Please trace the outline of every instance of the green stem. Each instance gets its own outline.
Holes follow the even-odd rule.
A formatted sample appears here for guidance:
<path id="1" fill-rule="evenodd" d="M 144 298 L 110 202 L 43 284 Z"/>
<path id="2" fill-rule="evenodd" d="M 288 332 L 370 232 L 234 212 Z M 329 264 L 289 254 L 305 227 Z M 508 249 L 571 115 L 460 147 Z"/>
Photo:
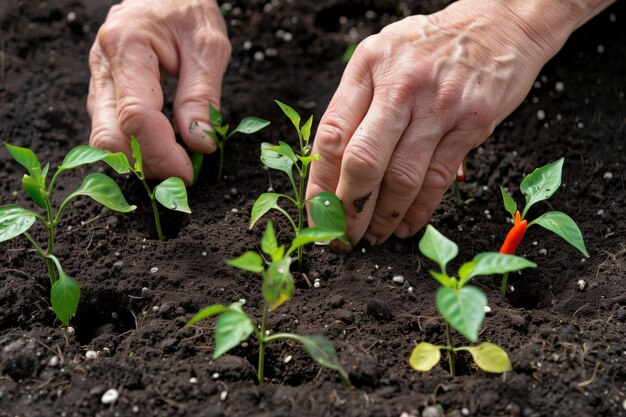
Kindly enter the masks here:
<path id="1" fill-rule="evenodd" d="M 160 218 L 156 201 L 153 195 L 150 195 L 151 203 L 154 215 L 156 228 L 159 240 L 163 241 L 165 239 L 164 238 L 161 227 Z"/>
<path id="2" fill-rule="evenodd" d="M 46 253 L 43 250 L 37 243 L 31 235 L 26 232 L 23 233 L 23 234 L 31 243 L 32 244 L 39 255 L 45 258 L 46 257 Z"/>
<path id="3" fill-rule="evenodd" d="M 55 218 L 53 212 L 49 195 L 46 198 L 46 209 L 48 220 L 45 225 L 48 230 L 48 241 L 47 248 L 45 253 L 48 255 L 54 255 L 54 239 L 55 235 L 54 231 L 55 225 Z M 53 285 L 56 281 L 56 274 L 54 268 L 54 264 L 51 259 L 47 258 L 46 261 L 51 283 Z M 56 172 L 54 179 L 60 171 Z M 53 184 L 51 181 L 51 185 Z"/>
<path id="4" fill-rule="evenodd" d="M 219 163 L 218 168 L 217 183 L 221 182 L 223 169 L 224 161 L 224 142 L 222 142 L 218 144 L 219 154 Z"/>
<path id="5" fill-rule="evenodd" d="M 452 337 L 451 330 L 449 323 L 446 321 L 445 325 L 447 341 L 448 358 L 449 364 L 450 372 L 453 377 L 456 376 L 455 361 L 454 362 L 453 350 L 454 350 Z"/>
<path id="6" fill-rule="evenodd" d="M 454 181 L 454 186 L 455 192 L 457 199 L 461 202 L 463 202 L 462 195 L 461 197 L 460 183 L 456 178 Z"/>
<path id="7" fill-rule="evenodd" d="M 507 287 L 508 275 L 509 273 L 507 272 L 505 273 L 504 273 L 502 277 L 501 290 L 502 297 L 505 297 L 506 295 Z"/>
<path id="8" fill-rule="evenodd" d="M 264 364 L 265 350 L 265 346 L 268 340 L 266 337 L 267 322 L 269 307 L 268 309 L 267 303 L 264 303 L 263 315 L 261 329 L 261 336 L 259 339 L 260 346 L 259 349 L 258 376 L 259 384 L 263 384 L 264 380 Z"/>

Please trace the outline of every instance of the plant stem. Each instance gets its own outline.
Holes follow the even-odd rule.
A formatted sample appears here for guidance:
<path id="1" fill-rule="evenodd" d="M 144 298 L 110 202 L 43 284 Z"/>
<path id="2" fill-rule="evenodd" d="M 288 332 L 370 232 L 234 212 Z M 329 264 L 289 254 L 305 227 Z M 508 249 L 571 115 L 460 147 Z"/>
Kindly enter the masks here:
<path id="1" fill-rule="evenodd" d="M 462 196 L 461 195 L 460 184 L 459 180 L 455 179 L 454 182 L 454 186 L 455 192 L 457 199 L 461 202 L 463 202 Z"/>
<path id="2" fill-rule="evenodd" d="M 264 303 L 263 315 L 261 329 L 261 336 L 259 339 L 260 346 L 259 347 L 258 377 L 259 384 L 263 384 L 264 380 L 264 366 L 265 346 L 267 342 L 266 338 L 267 320 L 269 308 L 268 309 L 267 303 Z"/>
<path id="3" fill-rule="evenodd" d="M 507 287 L 508 275 L 509 273 L 507 272 L 503 274 L 502 278 L 501 289 L 501 293 L 502 297 L 505 297 L 506 295 Z"/>
<path id="4" fill-rule="evenodd" d="M 446 321 L 445 325 L 447 341 L 448 358 L 449 364 L 450 372 L 453 377 L 457 375 L 456 374 L 455 363 L 453 355 L 453 348 L 454 350 L 453 344 L 451 330 L 449 323 Z"/>
<path id="5" fill-rule="evenodd" d="M 224 160 L 224 142 L 220 142 L 222 143 L 218 143 L 219 155 L 219 161 L 218 170 L 217 181 L 215 182 L 219 183 L 221 181 L 222 177 L 223 168 Z"/>
<path id="6" fill-rule="evenodd" d="M 160 221 L 160 217 L 158 211 L 158 207 L 156 203 L 156 201 L 153 195 L 150 195 L 151 203 L 154 215 L 157 232 L 159 240 L 163 241 L 164 237 L 162 233 Z"/>
<path id="7" fill-rule="evenodd" d="M 48 242 L 46 250 L 46 255 L 54 255 L 54 234 L 55 220 L 52 209 L 51 202 L 48 195 L 46 198 L 46 209 L 48 220 L 45 225 L 48 230 Z M 56 274 L 54 268 L 54 264 L 51 259 L 47 258 L 46 261 L 51 283 L 53 286 L 56 281 Z"/>

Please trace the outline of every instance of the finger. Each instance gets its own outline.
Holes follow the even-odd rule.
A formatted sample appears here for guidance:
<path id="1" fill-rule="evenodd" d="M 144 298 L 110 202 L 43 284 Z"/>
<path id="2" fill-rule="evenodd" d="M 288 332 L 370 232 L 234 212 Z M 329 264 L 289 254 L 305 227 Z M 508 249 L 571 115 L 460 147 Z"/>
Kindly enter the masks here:
<path id="1" fill-rule="evenodd" d="M 211 31 L 201 39 L 195 38 L 193 42 L 185 41 L 180 48 L 180 59 L 179 82 L 174 103 L 174 111 L 176 123 L 183 139 L 188 147 L 195 152 L 206 153 L 211 153 L 215 151 L 217 146 L 213 139 L 204 130 L 213 130 L 209 123 L 208 110 L 208 104 L 211 103 L 214 107 L 219 108 L 222 80 L 230 56 L 231 46 L 226 36 Z"/>
<path id="2" fill-rule="evenodd" d="M 346 235 L 352 244 L 356 244 L 363 236 L 371 220 L 378 196 L 381 182 L 395 148 L 410 122 L 411 110 L 408 106 L 402 106 L 393 99 L 393 95 L 385 92 L 380 92 L 375 94 L 371 105 L 365 117 L 351 138 L 345 150 L 341 166 L 341 173 L 336 193 L 344 203 L 344 208 L 348 222 L 348 228 Z"/>
<path id="3" fill-rule="evenodd" d="M 439 143 L 430 162 L 419 193 L 404 216 L 394 233 L 398 237 L 405 238 L 415 234 L 426 224 L 452 182 L 458 167 L 477 141 L 469 135 L 467 131 L 457 129 L 448 133 Z"/>
<path id="4" fill-rule="evenodd" d="M 395 231 L 413 202 L 419 193 L 426 175 L 428 166 L 438 144 L 444 134 L 443 129 L 438 121 L 434 120 L 418 119 L 414 118 L 402 136 L 392 156 L 383 178 L 377 203 L 366 235 L 371 244 L 379 244 L 383 242 Z"/>
<path id="5" fill-rule="evenodd" d="M 147 176 L 162 178 L 179 177 L 188 185 L 192 183 L 193 171 L 190 160 L 185 150 L 177 144 L 172 126 L 161 110 L 163 103 L 163 96 L 159 79 L 159 61 L 172 62 L 173 58 L 164 55 L 171 51 L 160 50 L 158 56 L 147 40 L 126 41 L 124 48 L 118 48 L 111 56 L 111 71 L 115 85 L 117 104 L 117 118 L 120 129 L 125 137 L 136 136 L 140 144 Z"/>

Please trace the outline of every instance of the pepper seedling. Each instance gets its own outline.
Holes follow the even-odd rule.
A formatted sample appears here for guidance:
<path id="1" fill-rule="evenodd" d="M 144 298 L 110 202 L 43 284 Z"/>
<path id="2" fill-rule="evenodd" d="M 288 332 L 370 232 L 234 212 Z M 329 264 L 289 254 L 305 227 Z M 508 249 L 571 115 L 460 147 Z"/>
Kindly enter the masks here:
<path id="1" fill-rule="evenodd" d="M 227 261 L 229 265 L 242 270 L 259 274 L 262 278 L 263 312 L 260 329 L 243 310 L 241 303 L 237 302 L 228 305 L 211 305 L 198 312 L 185 326 L 190 326 L 210 317 L 219 316 L 215 326 L 215 349 L 212 356 L 215 360 L 231 349 L 239 345 L 254 333 L 259 343 L 258 372 L 258 380 L 261 385 L 264 381 L 264 369 L 266 344 L 277 339 L 288 339 L 300 342 L 305 350 L 319 365 L 338 372 L 343 382 L 349 386 L 348 375 L 340 364 L 334 346 L 324 337 L 319 335 L 303 336 L 290 333 L 269 334 L 267 327 L 269 313 L 274 311 L 281 305 L 292 298 L 295 292 L 294 281 L 289 269 L 293 259 L 290 255 L 300 247 L 306 244 L 321 240 L 333 239 L 339 236 L 337 232 L 313 228 L 303 229 L 286 251 L 284 245 L 279 246 L 271 220 L 267 224 L 261 243 L 261 250 L 268 258 L 267 263 L 259 253 L 252 251 L 246 252 L 238 258 Z"/>
<path id="2" fill-rule="evenodd" d="M 322 192 L 308 199 L 305 199 L 305 186 L 310 164 L 315 160 L 319 160 L 319 154 L 311 155 L 311 149 L 309 143 L 313 119 L 313 115 L 301 126 L 301 116 L 291 107 L 279 101 L 275 101 L 294 126 L 298 135 L 299 155 L 286 143 L 280 140 L 278 146 L 268 143 L 262 143 L 261 150 L 261 162 L 269 168 L 284 172 L 288 177 L 293 189 L 293 197 L 285 194 L 270 192 L 261 194 L 255 202 L 252 209 L 249 229 L 251 229 L 258 220 L 272 209 L 277 211 L 286 217 L 293 229 L 296 237 L 300 234 L 304 227 L 305 208 L 309 204 L 309 213 L 314 223 L 316 228 L 339 232 L 338 240 L 349 243 L 345 235 L 347 221 L 342 203 L 333 192 Z M 297 221 L 293 219 L 289 213 L 278 204 L 279 199 L 285 199 L 292 203 L 297 211 Z M 302 264 L 302 245 L 298 249 L 298 264 L 301 270 Z M 294 167 L 298 174 L 298 183 L 294 177 Z"/>
<path id="3" fill-rule="evenodd" d="M 73 199 L 79 196 L 86 196 L 116 212 L 127 213 L 137 208 L 128 204 L 116 183 L 109 177 L 100 173 L 93 173 L 86 176 L 80 187 L 65 198 L 55 211 L 52 201 L 52 196 L 57 179 L 62 172 L 99 161 L 107 162 L 117 173 L 128 173 L 126 156 L 121 153 L 115 153 L 87 146 L 79 146 L 69 151 L 48 184 L 47 179 L 50 163 L 43 167 L 35 153 L 31 149 L 5 144 L 6 148 L 14 159 L 29 172 L 22 177 L 23 188 L 37 207 L 45 210 L 45 215 L 13 204 L 0 206 L 0 242 L 24 235 L 34 247 L 37 253 L 46 260 L 51 287 L 51 309 L 65 326 L 69 325 L 70 318 L 75 315 L 80 298 L 80 288 L 76 281 L 65 273 L 58 258 L 54 255 L 56 227 L 67 204 Z M 48 236 L 46 250 L 27 232 L 38 219 L 47 231 Z"/>
<path id="4" fill-rule="evenodd" d="M 179 177 L 171 177 L 166 179 L 152 189 L 147 185 L 143 168 L 143 161 L 139 143 L 135 136 L 131 136 L 131 150 L 133 158 L 135 162 L 131 165 L 124 155 L 124 160 L 128 170 L 134 174 L 140 181 L 147 193 L 150 199 L 154 217 L 157 233 L 159 240 L 165 240 L 163 236 L 158 208 L 157 201 L 168 209 L 189 214 L 191 211 L 188 205 L 188 201 L 187 194 L 184 182 Z"/>
<path id="5" fill-rule="evenodd" d="M 481 253 L 475 256 L 472 261 L 462 264 L 457 273 L 458 277 L 447 275 L 446 268 L 448 263 L 458 255 L 458 246 L 429 224 L 419 244 L 420 253 L 439 265 L 440 271 L 430 270 L 429 274 L 443 286 L 436 292 L 436 307 L 445 320 L 447 345 L 439 346 L 424 342 L 419 343 L 413 350 L 409 360 L 410 367 L 418 371 L 429 371 L 440 361 L 442 349 L 447 351 L 450 373 L 456 376 L 454 352 L 463 351 L 469 352 L 477 366 L 487 372 L 500 373 L 513 369 L 507 354 L 501 347 L 485 341 L 477 346 L 454 346 L 451 330 L 453 328 L 472 342 L 477 342 L 479 330 L 484 318 L 487 299 L 484 293 L 478 288 L 467 284 L 473 277 L 511 272 L 530 267 L 537 267 L 534 263 L 518 256 L 489 252 Z"/>
<path id="6" fill-rule="evenodd" d="M 218 148 L 219 156 L 219 160 L 217 182 L 221 181 L 223 169 L 225 148 L 227 141 L 236 133 L 248 134 L 253 134 L 261 130 L 269 125 L 271 122 L 254 116 L 246 117 L 240 121 L 236 128 L 229 132 L 229 125 L 224 123 L 222 113 L 209 103 L 209 118 L 214 131 L 208 130 L 204 132 L 209 135 L 215 142 Z"/>
<path id="7" fill-rule="evenodd" d="M 524 236 L 528 227 L 538 225 L 559 236 L 582 253 L 585 257 L 589 257 L 580 229 L 571 217 L 561 211 L 549 211 L 529 223 L 525 218 L 528 211 L 535 203 L 549 199 L 559 188 L 561 184 L 564 157 L 556 161 L 536 169 L 524 178 L 520 185 L 520 189 L 525 198 L 525 205 L 521 213 L 517 208 L 517 204 L 511 195 L 501 186 L 500 188 L 505 210 L 511 214 L 514 224 L 508 233 L 501 248 L 499 253 L 510 254 L 515 254 L 517 248 Z M 501 290 L 502 296 L 506 295 L 508 276 L 508 272 L 502 276 Z"/>

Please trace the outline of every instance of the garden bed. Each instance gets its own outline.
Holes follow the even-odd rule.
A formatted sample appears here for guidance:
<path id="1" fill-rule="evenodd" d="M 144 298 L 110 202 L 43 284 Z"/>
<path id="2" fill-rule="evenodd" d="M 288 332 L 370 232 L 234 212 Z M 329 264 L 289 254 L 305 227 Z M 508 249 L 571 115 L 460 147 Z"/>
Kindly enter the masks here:
<path id="1" fill-rule="evenodd" d="M 227 266 L 223 261 L 257 247 L 263 227 L 247 228 L 253 200 L 270 186 L 280 192 L 289 186 L 282 176 L 264 170 L 258 158 L 261 140 L 296 142 L 290 124 L 270 99 L 278 99 L 319 120 L 345 69 L 341 59 L 345 46 L 376 32 L 405 13 L 430 13 L 442 7 L 438 2 L 341 1 L 235 1 L 227 16 L 234 52 L 224 83 L 222 108 L 228 121 L 252 114 L 271 120 L 273 125 L 253 137 L 237 137 L 228 144 L 224 181 L 215 186 L 215 158 L 209 158 L 199 183 L 188 191 L 192 215 L 164 212 L 166 242 L 156 241 L 150 205 L 139 183 L 114 175 L 136 212 L 126 215 L 111 212 L 83 198 L 74 201 L 61 222 L 56 251 L 67 273 L 78 280 L 84 293 L 70 333 L 48 309 L 49 284 L 44 263 L 22 237 L 0 245 L 0 416 L 127 416 L 131 415 L 188 416 L 256 415 L 261 416 L 417 416 L 439 404 L 446 416 L 626 416 L 626 309 L 625 144 L 626 41 L 624 4 L 616 4 L 573 35 L 562 51 L 543 70 L 524 104 L 498 127 L 491 138 L 468 157 L 468 178 L 461 191 L 474 201 L 461 205 L 450 192 L 432 218 L 432 224 L 461 247 L 455 266 L 480 251 L 497 250 L 508 230 L 498 185 L 507 186 L 520 197 L 517 185 L 530 170 L 565 156 L 564 184 L 549 206 L 568 213 L 579 223 L 591 257 L 586 259 L 559 238 L 535 227 L 517 251 L 540 266 L 509 277 L 515 291 L 502 300 L 497 277 L 478 278 L 475 283 L 486 292 L 492 312 L 487 317 L 479 339 L 496 343 L 508 350 L 515 372 L 499 376 L 485 374 L 460 356 L 459 377 L 450 377 L 443 362 L 428 374 L 418 374 L 406 364 L 412 348 L 421 340 L 444 344 L 444 328 L 433 303 L 436 284 L 428 275 L 429 262 L 418 254 L 418 237 L 402 241 L 394 238 L 379 247 L 359 246 L 349 255 L 339 255 L 321 247 L 307 247 L 305 269 L 309 277 L 320 279 L 320 288 L 309 288 L 297 273 L 297 295 L 269 319 L 271 330 L 324 335 L 332 340 L 355 386 L 344 388 L 335 373 L 320 369 L 298 346 L 279 341 L 269 345 L 266 369 L 267 383 L 261 386 L 255 382 L 256 342 L 237 348 L 216 362 L 210 359 L 213 343 L 210 321 L 191 329 L 182 326 L 203 306 L 246 299 L 245 309 L 255 318 L 262 316 L 258 277 Z M 87 57 L 96 32 L 113 1 L 6 1 L 0 6 L 0 139 L 31 148 L 54 168 L 70 148 L 88 141 L 90 124 L 84 107 L 89 77 Z M 0 152 L 0 204 L 23 203 L 26 197 L 19 187 L 23 171 L 2 148 Z M 63 193 L 76 189 L 85 174 L 105 167 L 92 166 L 63 174 Z M 113 405 L 101 404 L 102 394 L 113 387 L 120 395 Z M 275 217 L 276 230 L 286 236 L 291 232 L 286 221 Z M 291 33 L 291 41 L 276 36 L 278 29 Z M 176 82 L 165 80 L 165 89 L 171 93 Z M 172 98 L 169 94 L 165 111 L 171 112 Z"/>

